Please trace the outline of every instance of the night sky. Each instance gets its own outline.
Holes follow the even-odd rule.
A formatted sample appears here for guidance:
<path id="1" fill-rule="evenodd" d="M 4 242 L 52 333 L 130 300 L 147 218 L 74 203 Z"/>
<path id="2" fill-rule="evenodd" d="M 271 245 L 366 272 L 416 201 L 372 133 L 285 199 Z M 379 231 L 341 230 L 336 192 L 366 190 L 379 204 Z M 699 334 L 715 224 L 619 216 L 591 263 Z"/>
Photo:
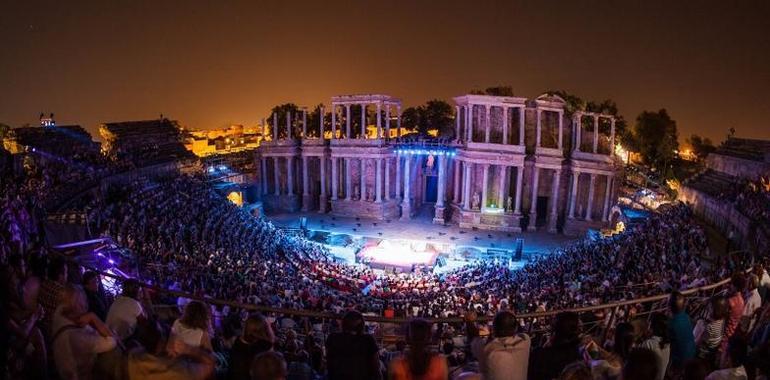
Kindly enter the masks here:
<path id="1" fill-rule="evenodd" d="M 156 118 L 161 113 L 191 128 L 215 128 L 234 123 L 252 125 L 267 115 L 273 105 L 286 102 L 312 106 L 340 93 L 384 93 L 401 97 L 407 107 L 434 98 L 449 100 L 472 89 L 511 84 L 516 95 L 532 98 L 549 89 L 563 89 L 590 100 L 614 99 L 627 120 L 633 120 L 640 111 L 666 108 L 678 123 L 681 142 L 694 131 L 721 142 L 730 126 L 736 128 L 738 136 L 770 139 L 770 1 L 707 2 L 635 1 L 535 1 L 524 3 L 470 1 L 280 1 L 208 2 L 188 1 L 106 1 L 81 2 L 59 1 L 3 1 L 0 5 L 0 122 L 15 126 L 36 122 L 39 112 L 56 112 L 58 123 L 78 123 L 94 131 L 99 122 Z"/>

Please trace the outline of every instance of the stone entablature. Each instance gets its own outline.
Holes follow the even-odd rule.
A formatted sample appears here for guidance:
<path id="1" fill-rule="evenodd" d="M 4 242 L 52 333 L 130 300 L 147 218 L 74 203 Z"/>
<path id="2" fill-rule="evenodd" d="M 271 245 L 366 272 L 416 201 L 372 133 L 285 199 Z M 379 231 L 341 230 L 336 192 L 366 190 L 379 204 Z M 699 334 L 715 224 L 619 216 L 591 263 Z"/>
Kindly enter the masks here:
<path id="1" fill-rule="evenodd" d="M 368 102 L 380 105 L 376 114 L 384 111 L 384 106 L 401 108 L 398 100 L 383 94 L 333 97 L 331 130 L 341 129 L 342 133 L 333 133 L 329 139 L 276 140 L 263 145 L 259 151 L 262 189 L 278 207 L 293 206 L 292 200 L 301 195 L 302 209 L 306 211 L 330 212 L 336 215 L 410 219 L 417 208 L 434 199 L 434 223 L 454 222 L 462 226 L 508 231 L 521 231 L 522 220 L 529 220 L 528 230 L 543 228 L 553 232 L 564 230 L 576 231 L 583 225 L 593 227 L 607 220 L 608 209 L 614 204 L 616 188 L 613 179 L 618 173 L 614 159 L 596 159 L 592 156 L 565 160 L 563 154 L 572 134 L 565 124 L 563 99 L 552 96 L 542 96 L 529 102 L 526 98 L 468 95 L 457 97 L 456 138 L 437 147 L 417 141 L 406 144 L 378 131 L 378 138 L 367 138 L 363 133 L 357 138 L 348 138 L 349 106 Z M 388 115 L 378 127 L 389 128 L 389 122 L 401 124 Z M 341 110 L 346 116 L 338 121 L 334 115 Z M 549 135 L 547 139 L 535 138 L 535 134 Z"/>

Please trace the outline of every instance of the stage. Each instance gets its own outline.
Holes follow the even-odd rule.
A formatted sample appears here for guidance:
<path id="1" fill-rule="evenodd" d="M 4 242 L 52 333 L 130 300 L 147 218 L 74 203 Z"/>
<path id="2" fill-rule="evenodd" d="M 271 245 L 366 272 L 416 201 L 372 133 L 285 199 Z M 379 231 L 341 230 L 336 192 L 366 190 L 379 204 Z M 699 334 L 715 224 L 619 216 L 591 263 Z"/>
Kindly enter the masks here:
<path id="1" fill-rule="evenodd" d="M 266 215 L 278 227 L 300 228 L 300 217 L 307 217 L 308 238 L 326 244 L 334 256 L 342 261 L 350 262 L 373 261 L 372 268 L 399 268 L 406 271 L 414 265 L 432 266 L 439 257 L 444 260 L 443 270 L 464 265 L 477 258 L 493 257 L 487 251 L 506 251 L 515 252 L 516 238 L 523 239 L 523 259 L 513 266 L 521 266 L 528 260 L 540 255 L 546 255 L 554 250 L 579 240 L 575 238 L 543 232 L 520 233 L 466 229 L 453 225 L 437 225 L 427 218 L 416 218 L 408 221 L 392 220 L 374 220 L 362 218 L 336 217 L 327 214 L 307 213 L 292 213 L 288 214 Z"/>

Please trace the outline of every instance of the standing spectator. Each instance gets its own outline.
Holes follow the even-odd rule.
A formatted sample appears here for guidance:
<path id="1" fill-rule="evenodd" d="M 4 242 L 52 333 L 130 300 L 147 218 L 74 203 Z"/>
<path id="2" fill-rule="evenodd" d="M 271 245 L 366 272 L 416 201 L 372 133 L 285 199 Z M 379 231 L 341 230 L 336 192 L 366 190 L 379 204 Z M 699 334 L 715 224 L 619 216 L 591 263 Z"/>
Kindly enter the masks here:
<path id="1" fill-rule="evenodd" d="M 577 313 L 569 312 L 563 312 L 556 315 L 552 328 L 553 330 L 553 335 L 544 347 L 536 349 L 532 352 L 528 369 L 528 378 L 531 380 L 550 380 L 559 376 L 560 372 L 569 364 L 581 360 L 580 347 L 581 344 L 579 336 L 580 332 L 580 321 Z"/>
<path id="2" fill-rule="evenodd" d="M 671 357 L 670 355 L 671 368 L 677 373 L 681 371 L 686 361 L 691 358 L 695 357 L 695 343 L 692 323 L 689 316 L 685 311 L 686 303 L 685 296 L 677 291 L 673 291 L 669 298 L 669 307 L 671 314 L 671 318 L 668 323 L 669 335 L 671 342 Z"/>
<path id="3" fill-rule="evenodd" d="M 471 348 L 473 355 L 478 359 L 480 370 L 485 379 L 497 380 L 501 379 L 522 380 L 527 379 L 527 371 L 529 363 L 529 354 L 531 343 L 529 336 L 523 333 L 517 334 L 518 325 L 515 315 L 507 310 L 496 314 L 493 323 L 493 335 L 486 341 L 478 336 L 478 331 L 474 327 L 469 332 L 469 338 L 472 337 Z"/>
<path id="4" fill-rule="evenodd" d="M 342 318 L 342 332 L 332 334 L 327 338 L 326 345 L 328 374 L 329 380 L 368 380 L 381 378 L 377 343 L 371 335 L 364 333 L 364 322 L 362 314 L 356 311 L 348 311 Z"/>
<path id="5" fill-rule="evenodd" d="M 142 305 L 139 301 L 140 286 L 138 281 L 134 279 L 128 279 L 123 282 L 121 295 L 117 297 L 111 306 L 107 315 L 106 322 L 109 327 L 113 330 L 121 341 L 131 337 L 139 321 L 145 319 L 146 315 Z"/>
<path id="6" fill-rule="evenodd" d="M 718 295 L 711 298 L 711 300 L 707 316 L 698 320 L 695 327 L 694 332 L 698 358 L 705 360 L 712 365 L 715 364 L 724 334 L 724 328 L 728 311 L 727 302 L 724 297 Z"/>
<path id="7" fill-rule="evenodd" d="M 52 321 L 52 343 L 54 358 L 59 377 L 63 380 L 75 379 L 80 380 L 91 380 L 97 354 L 113 350 L 116 346 L 116 340 L 108 328 L 95 314 L 87 312 L 87 302 L 85 294 L 79 286 L 69 284 L 63 289 L 62 302 L 55 312 Z"/>
<path id="8" fill-rule="evenodd" d="M 250 378 L 249 373 L 251 363 L 256 355 L 273 349 L 275 338 L 272 329 L 263 316 L 257 314 L 249 317 L 245 322 L 242 335 L 236 340 L 230 353 L 229 367 L 227 376 L 228 380 L 247 380 Z"/>
<path id="9" fill-rule="evenodd" d="M 748 276 L 747 287 L 744 297 L 744 302 L 743 321 L 742 323 L 744 331 L 751 331 L 754 325 L 756 314 L 762 306 L 762 300 L 758 290 L 759 283 L 759 279 L 756 275 L 752 274 Z"/>
<path id="10" fill-rule="evenodd" d="M 88 307 L 89 311 L 94 313 L 102 320 L 107 320 L 107 304 L 99 288 L 100 279 L 99 274 L 93 271 L 86 271 L 83 275 L 83 287 L 88 300 Z"/>
<path id="11" fill-rule="evenodd" d="M 409 323 L 407 335 L 407 341 L 409 348 L 405 355 L 398 357 L 391 362 L 390 371 L 390 379 L 397 380 L 409 380 L 413 379 L 430 380 L 446 380 L 448 377 L 448 368 L 446 360 L 442 355 L 431 351 L 427 348 L 431 343 L 431 324 L 423 319 L 414 319 Z"/>
<path id="12" fill-rule="evenodd" d="M 726 350 L 729 340 L 737 330 L 744 313 L 744 309 L 745 305 L 742 293 L 746 286 L 746 279 L 743 273 L 737 272 L 731 276 L 731 283 L 727 299 L 728 309 L 728 315 L 726 320 L 725 333 L 721 345 L 724 359 Z"/>
<path id="13" fill-rule="evenodd" d="M 177 353 L 175 350 L 180 342 L 188 346 L 195 348 L 201 348 L 210 352 L 212 351 L 211 341 L 209 332 L 210 326 L 209 308 L 203 302 L 197 301 L 192 301 L 186 305 L 182 316 L 173 323 L 171 330 L 171 336 L 169 340 L 169 351 L 173 353 Z"/>
<path id="14" fill-rule="evenodd" d="M 753 273 L 759 278 L 759 284 L 758 289 L 763 301 L 767 302 L 768 297 L 770 297 L 770 275 L 767 271 L 762 264 L 755 264 Z"/>
<path id="15" fill-rule="evenodd" d="M 647 349 L 655 354 L 658 371 L 656 378 L 658 380 L 663 380 L 667 369 L 670 356 L 670 340 L 668 334 L 668 319 L 663 313 L 656 313 L 652 315 L 649 328 L 649 338 L 640 344 L 640 347 Z"/>

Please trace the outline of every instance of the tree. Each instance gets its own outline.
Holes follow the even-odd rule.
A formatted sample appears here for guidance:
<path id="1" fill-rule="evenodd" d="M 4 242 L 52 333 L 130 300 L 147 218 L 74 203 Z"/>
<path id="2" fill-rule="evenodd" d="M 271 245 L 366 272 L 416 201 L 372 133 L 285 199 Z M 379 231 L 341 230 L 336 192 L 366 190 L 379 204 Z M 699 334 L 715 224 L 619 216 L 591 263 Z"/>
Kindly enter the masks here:
<path id="1" fill-rule="evenodd" d="M 289 111 L 292 115 L 292 124 L 291 128 L 293 136 L 299 136 L 297 126 L 301 124 L 297 122 L 297 119 L 301 117 L 298 106 L 293 103 L 286 103 L 284 104 L 278 105 L 272 108 L 270 117 L 266 121 L 269 126 L 270 126 L 271 134 L 275 127 L 273 124 L 273 115 L 277 115 L 278 131 L 278 138 L 287 138 L 286 116 Z"/>
<path id="2" fill-rule="evenodd" d="M 437 130 L 440 137 L 453 137 L 455 132 L 453 124 L 453 106 L 442 100 L 434 99 L 429 101 L 422 107 L 422 123 L 423 129 L 420 130 L 421 134 L 426 135 L 428 130 Z"/>
<path id="3" fill-rule="evenodd" d="M 3 123 L 0 123 L 0 140 L 4 139 L 8 133 L 11 129 L 12 128 L 8 125 Z"/>
<path id="4" fill-rule="evenodd" d="M 692 134 L 687 140 L 687 142 L 691 147 L 693 154 L 700 160 L 704 159 L 710 153 L 716 151 L 716 147 L 713 145 L 712 141 L 708 138 L 703 138 L 696 134 Z"/>
<path id="5" fill-rule="evenodd" d="M 422 107 L 409 107 L 404 110 L 401 115 L 401 124 L 402 128 L 409 130 L 419 131 L 422 123 L 423 112 Z"/>
<path id="6" fill-rule="evenodd" d="M 675 155 L 674 151 L 678 148 L 678 136 L 676 123 L 669 115 L 664 108 L 656 112 L 648 111 L 642 112 L 637 118 L 632 132 L 634 139 L 638 145 L 640 154 L 644 163 L 655 168 L 663 168 L 664 177 L 668 172 L 668 163 L 673 160 Z"/>

